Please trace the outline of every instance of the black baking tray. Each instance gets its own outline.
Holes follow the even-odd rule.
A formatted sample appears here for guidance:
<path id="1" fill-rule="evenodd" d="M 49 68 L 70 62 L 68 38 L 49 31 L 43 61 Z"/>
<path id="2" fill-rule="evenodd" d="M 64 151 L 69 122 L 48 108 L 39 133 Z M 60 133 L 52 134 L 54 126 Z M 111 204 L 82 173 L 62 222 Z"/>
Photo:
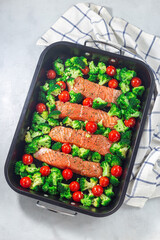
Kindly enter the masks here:
<path id="1" fill-rule="evenodd" d="M 52 44 L 45 49 L 40 56 L 28 93 L 20 118 L 17 126 L 5 164 L 5 177 L 10 187 L 15 191 L 23 195 L 48 203 L 78 212 L 96 217 L 104 217 L 112 214 L 117 211 L 124 201 L 125 195 L 135 160 L 140 141 L 144 126 L 155 85 L 153 74 L 149 66 L 142 62 L 142 61 L 106 51 L 68 42 L 59 42 Z M 117 67 L 125 67 L 137 71 L 137 76 L 141 78 L 146 90 L 143 96 L 142 102 L 141 117 L 138 119 L 135 130 L 133 134 L 131 147 L 127 154 L 127 158 L 124 160 L 123 173 L 120 184 L 116 190 L 116 195 L 112 202 L 108 206 L 99 208 L 89 207 L 84 207 L 80 204 L 67 201 L 60 201 L 58 196 L 47 196 L 41 192 L 35 192 L 29 189 L 22 188 L 19 183 L 19 177 L 15 175 L 14 170 L 15 162 L 20 159 L 24 152 L 24 147 L 25 145 L 24 138 L 27 127 L 30 125 L 33 112 L 37 103 L 37 99 L 39 88 L 39 86 L 43 84 L 46 78 L 46 73 L 52 66 L 52 62 L 58 57 L 65 59 L 75 56 L 86 56 L 91 60 L 97 61 L 101 60 L 107 63 L 110 58 L 115 59 L 118 63 Z"/>

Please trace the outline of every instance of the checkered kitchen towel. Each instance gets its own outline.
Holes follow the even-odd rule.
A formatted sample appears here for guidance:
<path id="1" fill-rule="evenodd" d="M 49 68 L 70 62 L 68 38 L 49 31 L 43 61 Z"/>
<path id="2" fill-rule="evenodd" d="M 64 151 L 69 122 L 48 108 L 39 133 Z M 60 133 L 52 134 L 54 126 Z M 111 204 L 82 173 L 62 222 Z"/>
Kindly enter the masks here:
<path id="1" fill-rule="evenodd" d="M 125 50 L 125 55 L 135 58 L 139 58 L 149 65 L 152 69 L 155 77 L 158 94 L 155 101 L 154 96 L 153 97 L 149 113 L 147 117 L 143 135 L 140 144 L 137 156 L 130 181 L 125 200 L 125 203 L 132 206 L 143 207 L 145 203 L 149 198 L 160 197 L 160 38 L 146 33 L 140 29 L 119 18 L 113 17 L 109 14 L 105 7 L 95 5 L 86 3 L 80 3 L 73 6 L 61 16 L 53 26 L 38 40 L 37 44 L 47 46 L 54 42 L 61 41 L 69 41 L 74 43 L 78 43 L 83 45 L 86 40 L 96 40 L 113 43 Z M 106 49 L 110 49 L 102 44 L 91 43 L 90 46 L 97 48 Z"/>

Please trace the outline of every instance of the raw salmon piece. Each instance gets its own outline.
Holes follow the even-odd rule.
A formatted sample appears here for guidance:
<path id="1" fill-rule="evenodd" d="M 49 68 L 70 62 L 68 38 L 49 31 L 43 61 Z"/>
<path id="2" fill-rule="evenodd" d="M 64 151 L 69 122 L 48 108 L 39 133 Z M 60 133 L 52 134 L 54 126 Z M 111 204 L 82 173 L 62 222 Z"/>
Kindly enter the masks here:
<path id="1" fill-rule="evenodd" d="M 78 157 L 72 157 L 72 155 L 63 153 L 61 152 L 55 151 L 51 149 L 46 148 L 42 148 L 34 154 L 34 157 L 40 161 L 44 162 L 52 166 L 56 167 L 60 169 L 64 169 L 69 168 L 75 173 L 83 176 L 90 177 L 94 177 L 99 178 L 101 175 L 102 177 L 102 169 L 100 165 L 100 163 L 96 163 L 92 162 L 84 161 L 80 158 Z"/>
<path id="2" fill-rule="evenodd" d="M 79 77 L 74 80 L 74 85 L 72 86 L 68 83 L 67 82 L 68 89 L 69 91 L 73 90 L 74 92 L 79 93 L 80 92 L 84 97 L 88 97 L 94 99 L 99 97 L 103 100 L 107 102 L 108 102 L 108 106 L 111 106 L 111 103 L 116 103 L 117 98 L 122 94 L 121 90 L 118 90 L 104 86 L 102 86 L 98 84 L 92 82 L 81 77 Z"/>
<path id="3" fill-rule="evenodd" d="M 57 127 L 52 128 L 49 134 L 52 140 L 63 143 L 67 142 L 71 144 L 75 144 L 76 146 L 91 150 L 92 151 L 100 153 L 102 155 L 104 155 L 110 152 L 109 150 L 111 146 L 112 142 L 110 141 L 105 137 L 101 135 L 89 135 L 88 137 L 88 133 L 82 130 L 77 130 L 61 126 L 57 126 Z"/>
<path id="4" fill-rule="evenodd" d="M 60 118 L 64 118 L 68 116 L 70 118 L 73 120 L 89 121 L 93 121 L 97 123 L 101 121 L 101 119 L 104 127 L 108 127 L 112 129 L 117 123 L 118 118 L 115 116 L 109 116 L 107 112 L 98 109 L 94 109 L 90 107 L 81 105 L 80 104 L 72 103 L 68 102 L 64 103 L 60 101 L 56 101 L 56 109 L 60 111 L 61 112 L 60 117 Z"/>

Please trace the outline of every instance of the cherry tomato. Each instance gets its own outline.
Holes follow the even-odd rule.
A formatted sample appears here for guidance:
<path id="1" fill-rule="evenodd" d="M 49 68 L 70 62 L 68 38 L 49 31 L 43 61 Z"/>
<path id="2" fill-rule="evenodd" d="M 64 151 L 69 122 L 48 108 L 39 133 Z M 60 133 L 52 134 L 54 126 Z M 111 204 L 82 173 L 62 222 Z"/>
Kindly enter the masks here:
<path id="1" fill-rule="evenodd" d="M 70 96 L 68 91 L 62 91 L 58 96 L 59 100 L 63 102 L 66 102 L 70 100 Z"/>
<path id="2" fill-rule="evenodd" d="M 83 105 L 85 106 L 92 107 L 93 102 L 92 98 L 85 98 L 83 101 Z"/>
<path id="3" fill-rule="evenodd" d="M 110 76 L 114 76 L 116 73 L 116 68 L 113 66 L 111 65 L 106 68 L 106 73 Z"/>
<path id="4" fill-rule="evenodd" d="M 101 196 L 103 192 L 103 187 L 99 185 L 97 185 L 93 187 L 92 190 L 93 195 L 97 197 Z"/>
<path id="5" fill-rule="evenodd" d="M 20 185 L 25 188 L 29 188 L 31 185 L 31 179 L 28 177 L 24 177 L 20 179 Z"/>
<path id="6" fill-rule="evenodd" d="M 77 191 L 73 193 L 72 197 L 75 202 L 80 202 L 80 201 L 83 197 L 83 193 L 81 191 Z"/>
<path id="7" fill-rule="evenodd" d="M 107 187 L 109 184 L 109 178 L 107 177 L 101 177 L 99 181 L 99 184 L 103 187 Z"/>
<path id="8" fill-rule="evenodd" d="M 22 160 L 24 164 L 28 165 L 32 164 L 33 160 L 33 159 L 32 155 L 28 154 L 24 154 L 22 157 Z"/>
<path id="9" fill-rule="evenodd" d="M 40 168 L 40 172 L 42 176 L 48 176 L 49 175 L 51 171 L 49 166 L 43 166 Z"/>
<path id="10" fill-rule="evenodd" d="M 73 174 L 72 170 L 68 169 L 65 169 L 62 171 L 62 175 L 65 180 L 68 180 L 72 178 Z"/>
<path id="11" fill-rule="evenodd" d="M 133 77 L 131 81 L 132 88 L 133 87 L 139 87 L 142 83 L 141 79 L 137 77 Z"/>
<path id="12" fill-rule="evenodd" d="M 94 133 L 97 129 L 97 124 L 95 123 L 96 122 L 91 121 L 87 122 L 85 128 L 87 129 L 85 130 L 91 133 Z"/>
<path id="13" fill-rule="evenodd" d="M 109 134 L 109 140 L 112 142 L 118 142 L 120 140 L 121 136 L 119 132 L 115 130 L 112 130 Z"/>
<path id="14" fill-rule="evenodd" d="M 81 69 L 82 73 L 85 75 L 87 75 L 88 74 L 90 70 L 88 66 L 84 66 L 86 67 L 83 69 Z"/>
<path id="15" fill-rule="evenodd" d="M 56 72 L 55 71 L 51 69 L 51 71 L 50 69 L 47 73 L 47 78 L 50 79 L 55 79 L 56 75 Z"/>
<path id="16" fill-rule="evenodd" d="M 36 111 L 39 113 L 43 113 L 41 112 L 46 111 L 46 105 L 42 103 L 40 103 L 36 105 Z"/>
<path id="17" fill-rule="evenodd" d="M 62 90 L 65 90 L 66 89 L 66 85 L 64 81 L 58 81 L 56 84 L 60 86 Z"/>
<path id="18" fill-rule="evenodd" d="M 72 181 L 74 182 L 71 182 L 69 186 L 71 191 L 74 192 L 78 191 L 80 188 L 80 184 L 76 181 Z"/>
<path id="19" fill-rule="evenodd" d="M 69 143 L 65 143 L 63 144 L 61 149 L 63 150 L 61 151 L 67 154 L 69 154 L 71 151 L 71 145 Z"/>
<path id="20" fill-rule="evenodd" d="M 116 165 L 112 167 L 111 170 L 111 174 L 117 178 L 119 178 L 122 174 L 122 167 L 118 165 Z"/>
<path id="21" fill-rule="evenodd" d="M 135 126 L 136 122 L 135 117 L 134 119 L 133 117 L 129 119 L 124 121 L 125 126 L 130 127 L 131 128 Z"/>
<path id="22" fill-rule="evenodd" d="M 108 82 L 108 86 L 111 88 L 115 88 L 114 89 L 118 87 L 118 81 L 116 79 L 112 79 Z"/>

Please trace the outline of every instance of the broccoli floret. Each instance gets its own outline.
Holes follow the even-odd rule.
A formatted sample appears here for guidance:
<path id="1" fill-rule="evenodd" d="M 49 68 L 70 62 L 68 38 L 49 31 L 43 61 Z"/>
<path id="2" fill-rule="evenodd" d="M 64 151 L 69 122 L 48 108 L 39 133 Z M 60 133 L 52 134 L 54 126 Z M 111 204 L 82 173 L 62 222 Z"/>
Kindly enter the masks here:
<path id="1" fill-rule="evenodd" d="M 50 102 L 48 103 L 52 106 L 55 106 L 55 97 L 53 95 L 49 94 L 46 96 L 46 99 Z"/>
<path id="2" fill-rule="evenodd" d="M 65 62 L 65 66 L 67 67 L 71 67 L 72 65 L 71 61 L 69 60 L 71 59 L 67 59 Z"/>
<path id="3" fill-rule="evenodd" d="M 40 172 L 36 173 L 34 173 L 32 177 L 32 182 L 30 188 L 31 189 L 37 191 L 41 188 L 40 187 L 44 184 L 44 177 L 42 177 Z"/>
<path id="4" fill-rule="evenodd" d="M 72 156 L 74 157 L 78 157 L 79 155 L 79 147 L 75 146 L 77 145 L 72 145 Z"/>
<path id="5" fill-rule="evenodd" d="M 106 188 L 108 189 L 104 189 L 104 193 L 107 197 L 111 198 L 115 195 L 113 191 L 113 186 L 111 184 Z"/>
<path id="6" fill-rule="evenodd" d="M 48 134 L 49 133 L 51 129 L 49 125 L 46 123 L 41 124 L 39 126 L 40 131 L 41 130 L 43 134 Z"/>
<path id="7" fill-rule="evenodd" d="M 121 119 L 119 120 L 118 120 L 116 125 L 114 127 L 115 130 L 121 133 L 126 131 L 130 128 L 128 127 L 126 127 L 122 119 Z"/>
<path id="8" fill-rule="evenodd" d="M 26 170 L 26 165 L 24 165 L 22 161 L 18 161 L 17 163 L 16 161 L 15 168 L 15 174 L 17 175 L 21 175 L 19 176 L 24 177 L 28 175 L 28 172 Z"/>
<path id="9" fill-rule="evenodd" d="M 88 189 L 88 195 L 90 199 L 94 199 L 95 196 L 93 194 L 91 189 Z"/>
<path id="10" fill-rule="evenodd" d="M 63 61 L 59 58 L 57 58 L 56 61 L 54 61 L 53 65 L 54 69 L 58 75 L 63 75 L 64 73 L 64 68 Z"/>
<path id="11" fill-rule="evenodd" d="M 98 74 L 99 85 L 104 85 L 112 78 L 110 77 L 106 74 Z"/>
<path id="12" fill-rule="evenodd" d="M 40 103 L 44 103 L 45 104 L 47 102 L 46 95 L 42 90 L 39 92 L 38 99 L 38 100 Z"/>
<path id="13" fill-rule="evenodd" d="M 74 84 L 74 78 L 69 78 L 68 80 L 67 78 L 67 82 L 72 88 Z"/>
<path id="14" fill-rule="evenodd" d="M 43 111 L 41 114 L 42 118 L 46 120 L 48 119 L 48 111 Z"/>
<path id="15" fill-rule="evenodd" d="M 87 178 L 83 177 L 80 179 L 80 187 L 81 191 L 86 191 L 84 190 L 92 189 L 96 184 L 97 186 L 98 180 L 98 179 L 94 177 L 90 178 L 90 181 L 87 181 Z"/>
<path id="16" fill-rule="evenodd" d="M 49 113 L 54 110 L 55 110 L 56 107 L 55 104 L 53 105 L 50 104 L 50 102 L 47 102 L 46 105 L 48 108 Z"/>
<path id="17" fill-rule="evenodd" d="M 89 74 L 89 76 L 88 80 L 92 82 L 97 82 L 97 75 L 91 74 Z"/>
<path id="18" fill-rule="evenodd" d="M 130 145 L 131 142 L 132 132 L 130 129 L 129 131 L 127 131 L 121 134 L 121 143 L 124 144 Z"/>
<path id="19" fill-rule="evenodd" d="M 53 150 L 60 150 L 62 146 L 62 143 L 58 142 L 57 142 L 53 144 L 52 147 Z"/>
<path id="20" fill-rule="evenodd" d="M 52 186 L 48 188 L 48 193 L 51 195 L 58 195 L 58 191 L 57 186 Z"/>
<path id="21" fill-rule="evenodd" d="M 111 129 L 110 128 L 106 128 L 104 132 L 103 131 L 102 135 L 108 138 L 108 136 L 111 131 Z"/>
<path id="22" fill-rule="evenodd" d="M 102 62 L 98 62 L 99 73 L 102 74 L 106 73 L 106 65 Z"/>
<path id="23" fill-rule="evenodd" d="M 80 58 L 82 57 L 76 57 L 78 56 L 70 58 L 70 61 L 74 67 L 77 67 L 83 69 L 85 68 L 85 62 Z"/>
<path id="24" fill-rule="evenodd" d="M 33 117 L 32 123 L 36 124 L 40 124 L 45 123 L 46 120 L 40 116 L 37 112 L 34 112 Z"/>
<path id="25" fill-rule="evenodd" d="M 31 124 L 31 129 L 34 131 L 38 131 L 39 129 L 38 125 L 34 123 Z"/>
<path id="26" fill-rule="evenodd" d="M 114 177 L 116 176 L 111 175 L 110 179 L 110 183 L 114 186 L 118 186 L 120 182 L 119 182 L 118 178 Z"/>
<path id="27" fill-rule="evenodd" d="M 51 113 L 49 113 L 48 117 L 51 118 L 55 119 L 59 119 L 59 114 L 60 116 L 61 112 L 57 110 L 52 111 Z"/>
<path id="28" fill-rule="evenodd" d="M 90 75 L 91 74 L 97 74 L 99 69 L 100 68 L 96 67 L 93 61 L 89 62 Z"/>
<path id="29" fill-rule="evenodd" d="M 133 109 L 138 110 L 140 107 L 140 101 L 136 96 L 134 93 L 130 92 L 129 92 L 125 94 L 127 95 L 125 96 L 129 99 L 129 103 L 130 107 L 135 108 Z"/>
<path id="30" fill-rule="evenodd" d="M 119 108 L 124 109 L 128 108 L 129 104 L 129 100 L 128 99 L 124 93 L 122 93 L 117 99 L 117 104 L 121 107 Z"/>
<path id="31" fill-rule="evenodd" d="M 110 165 L 112 160 L 112 156 L 114 156 L 109 153 L 108 152 L 105 156 L 105 162 L 106 162 Z"/>
<path id="32" fill-rule="evenodd" d="M 91 200 L 87 194 L 84 194 L 83 199 L 81 199 L 81 201 L 82 205 L 88 207 L 92 205 L 92 198 Z"/>
<path id="33" fill-rule="evenodd" d="M 25 142 L 28 143 L 32 142 L 32 139 L 31 130 L 29 131 L 27 131 L 25 137 Z"/>
<path id="34" fill-rule="evenodd" d="M 44 134 L 40 131 L 33 131 L 31 137 L 32 135 L 32 139 L 38 137 L 38 136 L 42 136 Z M 39 125 L 38 126 L 39 128 Z"/>
<path id="35" fill-rule="evenodd" d="M 100 197 L 101 201 L 101 205 L 104 206 L 106 206 L 110 203 L 111 199 L 112 198 L 110 198 L 104 194 L 103 193 Z"/>
<path id="36" fill-rule="evenodd" d="M 145 89 L 145 87 L 143 86 L 138 86 L 140 87 L 136 87 L 132 88 L 132 92 L 137 96 L 141 96 L 140 97 L 142 96 Z"/>
<path id="37" fill-rule="evenodd" d="M 90 151 L 89 149 L 79 148 L 78 156 L 81 158 L 86 159 L 88 158 Z"/>
<path id="38" fill-rule="evenodd" d="M 57 119 L 49 118 L 47 120 L 49 125 L 53 127 L 58 126 L 60 125 L 59 121 Z"/>
<path id="39" fill-rule="evenodd" d="M 140 116 L 140 111 L 136 110 L 135 110 L 131 107 L 129 106 L 124 112 L 123 114 L 126 120 L 127 119 L 128 121 L 129 118 L 134 117 L 136 118 Z"/>
<path id="40" fill-rule="evenodd" d="M 114 77 L 115 79 L 120 80 L 121 80 L 120 77 L 120 73 L 121 69 L 117 68 L 116 71 L 116 75 Z"/>
<path id="41" fill-rule="evenodd" d="M 115 143 L 113 143 L 110 148 L 110 152 L 117 155 L 118 156 L 123 159 L 127 158 L 126 157 L 127 152 L 130 147 L 129 145 L 125 144 L 124 143 L 120 141 L 121 142 Z"/>
<path id="42" fill-rule="evenodd" d="M 92 205 L 95 207 L 100 207 L 101 201 L 100 197 L 97 197 L 92 200 Z"/>
<path id="43" fill-rule="evenodd" d="M 70 78 L 74 78 L 74 79 L 78 77 L 78 76 L 82 76 L 83 75 L 81 70 L 79 68 L 75 67 L 69 67 L 65 69 L 65 76 Z"/>
<path id="44" fill-rule="evenodd" d="M 37 172 L 41 169 L 39 168 L 37 168 L 35 164 L 29 164 L 31 165 L 26 165 L 26 172 L 27 170 L 28 174 L 32 174 Z"/>
<path id="45" fill-rule="evenodd" d="M 58 183 L 58 190 L 60 193 L 60 198 L 62 198 L 71 199 L 72 195 L 71 194 L 70 188 L 68 184 L 60 183 Z"/>
<path id="46" fill-rule="evenodd" d="M 25 152 L 28 154 L 32 154 L 38 151 L 38 147 L 36 139 L 37 138 L 33 139 L 31 143 L 27 144 L 25 147 Z"/>
<path id="47" fill-rule="evenodd" d="M 49 90 L 49 83 L 46 82 L 43 86 L 40 86 L 40 89 L 45 92 Z"/>
<path id="48" fill-rule="evenodd" d="M 49 188 L 49 184 L 46 182 L 45 182 L 42 187 L 43 192 L 47 192 Z"/>
<path id="49" fill-rule="evenodd" d="M 99 97 L 97 99 L 96 97 L 93 101 L 93 103 L 92 108 L 97 109 L 102 109 L 106 107 L 107 106 L 107 102 L 106 102 Z"/>
<path id="50" fill-rule="evenodd" d="M 76 93 L 73 91 L 71 91 L 69 92 L 70 96 L 70 102 L 73 103 L 80 103 L 83 99 L 83 95 L 80 93 Z"/>
<path id="51" fill-rule="evenodd" d="M 57 186 L 59 182 L 60 183 L 63 179 L 63 177 L 60 169 L 53 167 L 51 170 L 51 172 L 47 178 L 46 177 L 46 181 L 49 185 L 50 186 Z"/>
<path id="52" fill-rule="evenodd" d="M 46 135 L 38 137 L 37 136 L 36 141 L 37 143 L 39 148 L 44 147 L 50 148 L 51 146 L 51 137 L 49 135 Z"/>
<path id="53" fill-rule="evenodd" d="M 102 175 L 105 176 L 110 177 L 110 167 L 107 161 L 103 161 L 101 164 L 101 166 L 103 169 L 103 171 Z"/>
<path id="54" fill-rule="evenodd" d="M 83 56 L 80 57 L 81 59 L 85 64 L 85 66 L 88 66 L 88 63 L 87 58 L 86 58 Z"/>
<path id="55" fill-rule="evenodd" d="M 73 121 L 72 122 L 72 128 L 75 129 L 81 129 L 82 127 L 82 125 L 80 121 L 76 120 L 75 120 Z"/>
<path id="56" fill-rule="evenodd" d="M 100 162 L 101 160 L 101 154 L 100 154 L 97 152 L 93 152 L 91 158 L 92 161 L 95 162 Z"/>
<path id="57" fill-rule="evenodd" d="M 118 116 L 116 117 L 121 118 L 121 111 L 119 107 L 114 103 L 112 103 L 111 107 L 108 113 L 109 116 Z"/>
<path id="58" fill-rule="evenodd" d="M 120 90 L 121 88 L 122 93 L 126 93 L 130 91 L 130 88 L 129 84 L 130 86 L 130 81 L 124 82 L 122 80 L 119 84 Z"/>
<path id="59" fill-rule="evenodd" d="M 70 117 L 65 117 L 62 122 L 62 124 L 66 125 L 67 126 L 72 126 L 72 121 L 73 123 L 72 119 L 68 118 Z"/>
<path id="60" fill-rule="evenodd" d="M 133 70 L 129 70 L 126 68 L 122 68 L 120 72 L 120 78 L 122 81 L 126 81 L 130 80 L 134 77 L 136 76 L 136 72 Z"/>
<path id="61" fill-rule="evenodd" d="M 120 158 L 118 156 L 114 155 L 112 155 L 112 159 L 110 165 L 112 167 L 117 165 L 122 166 L 122 162 Z"/>
<path id="62" fill-rule="evenodd" d="M 58 96 L 61 93 L 61 87 L 58 84 L 53 85 L 53 86 L 49 88 L 49 90 L 47 91 L 47 95 L 49 97 L 49 95 Z M 46 97 L 46 98 L 48 98 Z M 47 100 L 48 100 L 48 99 Z"/>
<path id="63" fill-rule="evenodd" d="M 102 120 L 97 124 L 98 130 L 96 130 L 95 134 L 103 134 L 106 129 L 105 128 L 103 125 Z"/>

